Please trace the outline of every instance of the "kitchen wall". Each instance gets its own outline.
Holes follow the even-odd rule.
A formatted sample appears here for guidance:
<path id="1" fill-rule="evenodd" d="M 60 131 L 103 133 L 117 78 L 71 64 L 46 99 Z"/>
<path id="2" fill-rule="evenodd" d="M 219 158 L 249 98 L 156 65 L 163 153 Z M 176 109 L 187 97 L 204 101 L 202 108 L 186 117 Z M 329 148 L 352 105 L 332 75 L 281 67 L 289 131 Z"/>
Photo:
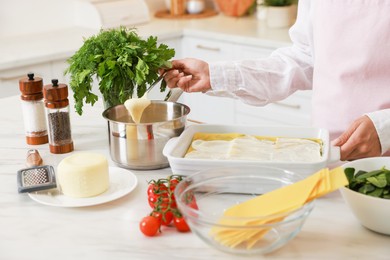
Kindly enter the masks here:
<path id="1" fill-rule="evenodd" d="M 0 38 L 12 37 L 22 35 L 27 35 L 31 34 L 32 38 L 36 34 L 49 31 L 57 30 L 74 26 L 92 27 L 97 23 L 99 18 L 96 12 L 88 3 L 88 1 L 74 0 L 0 0 Z M 84 13 L 88 13 L 88 17 L 85 17 Z"/>
<path id="2" fill-rule="evenodd" d="M 0 1 L 0 33 L 3 37 L 10 36 L 14 36 L 20 34 L 32 34 L 47 30 L 65 26 L 67 24 L 72 20 L 72 6 L 60 0 L 6 0 L 4 1 Z M 49 12 L 45 10 L 57 10 L 59 11 Z"/>

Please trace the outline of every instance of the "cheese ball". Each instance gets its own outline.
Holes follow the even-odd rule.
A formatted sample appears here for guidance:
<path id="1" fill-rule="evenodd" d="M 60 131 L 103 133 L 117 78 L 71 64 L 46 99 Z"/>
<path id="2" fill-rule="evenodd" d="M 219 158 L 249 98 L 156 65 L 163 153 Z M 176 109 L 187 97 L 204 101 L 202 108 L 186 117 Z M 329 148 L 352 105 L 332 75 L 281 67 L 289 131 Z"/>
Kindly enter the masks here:
<path id="1" fill-rule="evenodd" d="M 87 152 L 79 152 L 65 158 L 59 163 L 57 170 L 57 177 L 61 190 L 63 194 L 70 197 L 81 198 L 96 196 L 106 191 L 109 187 L 109 169 L 108 162 L 105 156 L 97 153 Z"/>

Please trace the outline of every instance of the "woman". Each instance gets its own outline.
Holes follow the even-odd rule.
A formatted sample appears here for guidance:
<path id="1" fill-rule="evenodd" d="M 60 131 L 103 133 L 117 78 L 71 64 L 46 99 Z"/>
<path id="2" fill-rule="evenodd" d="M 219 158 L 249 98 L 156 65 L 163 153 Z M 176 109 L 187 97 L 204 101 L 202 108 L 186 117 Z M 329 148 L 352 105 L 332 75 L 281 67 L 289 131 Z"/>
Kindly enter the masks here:
<path id="1" fill-rule="evenodd" d="M 283 99 L 298 90 L 313 89 L 312 108 L 313 106 L 312 120 L 313 126 L 328 129 L 334 146 L 340 146 L 342 160 L 352 160 L 365 157 L 379 156 L 389 151 L 390 147 L 390 28 L 390 0 L 299 0 L 297 21 L 290 30 L 290 36 L 293 43 L 291 47 L 278 49 L 270 57 L 265 59 L 210 63 L 195 59 L 186 59 L 173 61 L 173 69 L 166 74 L 165 78 L 170 88 L 179 87 L 188 92 L 206 92 L 212 95 L 230 96 L 241 100 L 246 103 L 260 106 Z"/>

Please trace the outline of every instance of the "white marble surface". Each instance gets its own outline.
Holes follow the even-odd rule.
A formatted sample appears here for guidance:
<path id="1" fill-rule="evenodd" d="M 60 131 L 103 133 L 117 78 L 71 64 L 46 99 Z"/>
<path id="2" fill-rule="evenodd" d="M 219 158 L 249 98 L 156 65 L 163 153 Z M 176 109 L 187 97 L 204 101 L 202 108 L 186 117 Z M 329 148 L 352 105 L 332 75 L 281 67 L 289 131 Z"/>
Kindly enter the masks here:
<path id="1" fill-rule="evenodd" d="M 0 259 L 10 260 L 37 259 L 89 259 L 93 260 L 106 259 L 241 259 L 240 257 L 226 254 L 211 248 L 192 233 L 179 233 L 173 230 L 164 229 L 161 235 L 150 238 L 143 236 L 138 229 L 139 220 L 150 212 L 146 197 L 147 180 L 165 177 L 171 173 L 169 168 L 152 171 L 131 171 L 138 177 L 139 183 L 136 189 L 124 197 L 106 204 L 81 208 L 61 208 L 42 205 L 32 200 L 25 194 L 17 194 L 16 171 L 25 167 L 25 158 L 28 148 L 38 148 L 46 164 L 56 166 L 60 160 L 69 154 L 59 155 L 49 154 L 48 145 L 30 146 L 25 143 L 22 114 L 18 95 L 0 99 L 0 123 Z M 360 225 L 346 205 L 338 192 L 316 201 L 316 205 L 299 235 L 286 246 L 264 258 L 277 259 L 389 259 L 390 249 L 390 237 L 371 232 Z M 83 116 L 71 113 L 72 133 L 76 151 L 94 151 L 104 153 L 109 159 L 106 121 L 101 116 L 102 108 L 100 100 L 94 107 L 86 106 Z M 259 259 L 263 257 L 257 256 L 242 259 Z"/>

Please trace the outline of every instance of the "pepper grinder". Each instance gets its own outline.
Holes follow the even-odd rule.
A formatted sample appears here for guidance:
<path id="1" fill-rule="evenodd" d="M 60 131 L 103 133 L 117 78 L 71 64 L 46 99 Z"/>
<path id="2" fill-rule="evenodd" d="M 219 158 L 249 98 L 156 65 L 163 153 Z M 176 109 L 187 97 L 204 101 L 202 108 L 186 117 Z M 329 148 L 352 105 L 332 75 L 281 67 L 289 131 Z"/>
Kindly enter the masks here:
<path id="1" fill-rule="evenodd" d="M 72 152 L 74 148 L 72 139 L 71 134 L 71 128 L 69 112 L 68 87 L 66 84 L 58 84 L 58 79 L 53 79 L 51 84 L 45 85 L 43 89 L 44 101 L 46 109 L 47 118 L 48 122 L 49 138 L 49 142 L 50 152 L 56 154 L 60 154 Z"/>
<path id="2" fill-rule="evenodd" d="M 21 103 L 23 115 L 25 129 L 26 139 L 27 144 L 33 145 L 37 145 L 44 144 L 48 142 L 47 126 L 46 127 L 45 110 L 43 100 L 43 92 L 42 94 L 43 83 L 42 78 L 36 77 L 34 79 L 34 73 L 28 73 L 27 78 L 19 79 L 19 88 L 21 92 Z"/>

